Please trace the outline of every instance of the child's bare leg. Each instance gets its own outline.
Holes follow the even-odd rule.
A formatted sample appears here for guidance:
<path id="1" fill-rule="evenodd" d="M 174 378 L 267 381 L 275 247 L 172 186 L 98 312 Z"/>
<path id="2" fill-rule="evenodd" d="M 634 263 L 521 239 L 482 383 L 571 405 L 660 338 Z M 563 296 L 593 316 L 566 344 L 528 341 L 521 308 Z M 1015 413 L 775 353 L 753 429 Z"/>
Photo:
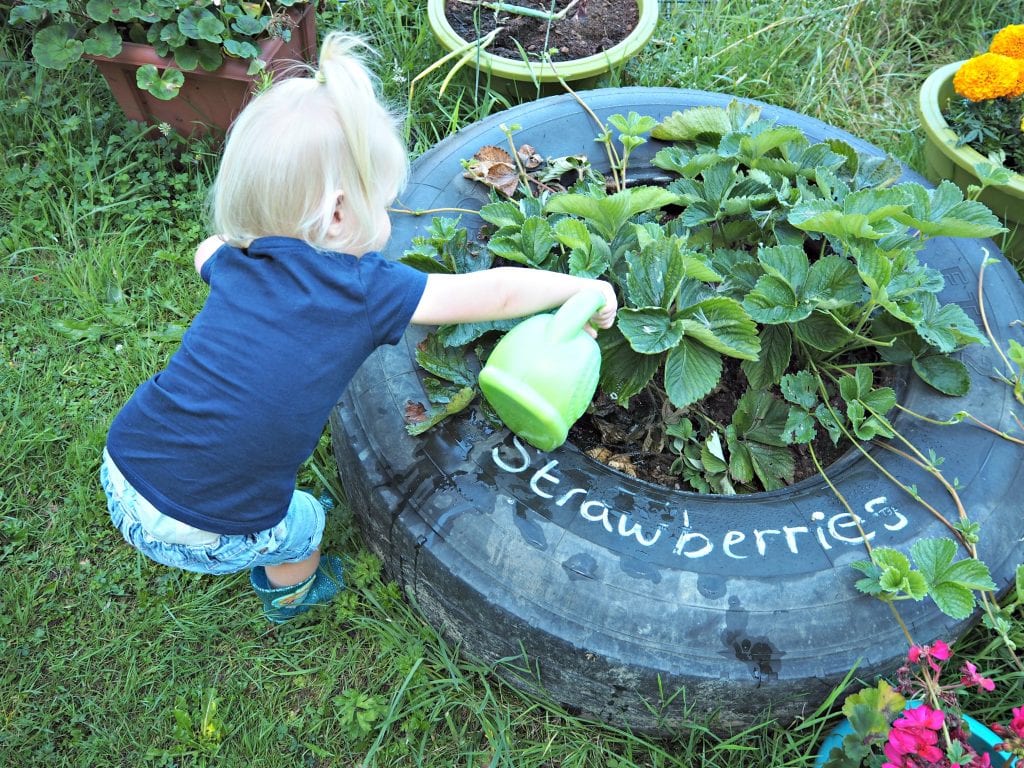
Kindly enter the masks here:
<path id="1" fill-rule="evenodd" d="M 291 562 L 265 566 L 267 579 L 273 588 L 278 588 L 296 585 L 304 581 L 316 571 L 320 560 L 320 552 L 318 550 L 304 560 L 296 562 Z"/>

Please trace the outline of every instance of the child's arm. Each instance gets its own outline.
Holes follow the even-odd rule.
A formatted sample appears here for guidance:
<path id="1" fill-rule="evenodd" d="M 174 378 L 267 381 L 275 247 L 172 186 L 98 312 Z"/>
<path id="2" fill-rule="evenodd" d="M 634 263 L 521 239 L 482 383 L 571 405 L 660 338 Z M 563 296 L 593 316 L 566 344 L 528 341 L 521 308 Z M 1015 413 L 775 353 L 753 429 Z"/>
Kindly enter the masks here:
<path id="1" fill-rule="evenodd" d="M 420 301 L 412 317 L 412 323 L 422 325 L 435 325 L 483 321 L 522 317 L 559 306 L 576 294 L 585 290 L 599 290 L 605 297 L 605 305 L 590 319 L 590 325 L 608 329 L 614 322 L 617 306 L 614 290 L 608 282 L 535 269 L 512 267 L 502 267 L 459 275 L 430 274 Z"/>
<path id="2" fill-rule="evenodd" d="M 194 258 L 194 263 L 196 271 L 201 274 L 202 266 L 225 241 L 218 235 L 214 235 L 201 242 L 197 248 Z"/>

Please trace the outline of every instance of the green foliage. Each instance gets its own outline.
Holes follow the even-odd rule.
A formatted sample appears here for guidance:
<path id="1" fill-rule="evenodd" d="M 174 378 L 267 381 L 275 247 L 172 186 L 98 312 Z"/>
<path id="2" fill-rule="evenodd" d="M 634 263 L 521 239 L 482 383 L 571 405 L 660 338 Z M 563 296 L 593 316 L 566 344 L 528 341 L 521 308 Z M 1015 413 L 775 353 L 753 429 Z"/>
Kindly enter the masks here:
<path id="1" fill-rule="evenodd" d="M 358 739 L 370 733 L 374 726 L 386 712 L 386 701 L 381 697 L 367 694 L 357 690 L 346 690 L 340 695 L 334 697 L 332 701 L 338 720 L 345 736 L 351 739 Z"/>
<path id="2" fill-rule="evenodd" d="M 218 701 L 216 689 L 211 688 L 202 693 L 200 711 L 194 716 L 189 710 L 188 702 L 186 696 L 178 696 L 171 713 L 174 721 L 171 734 L 176 744 L 176 748 L 162 751 L 164 756 L 181 756 L 198 754 L 214 756 L 219 751 L 224 735 L 224 725 L 218 713 Z"/>
<path id="3" fill-rule="evenodd" d="M 259 43 L 272 37 L 290 39 L 291 27 L 282 21 L 282 14 L 293 6 L 303 5 L 307 0 L 273 0 L 269 2 L 202 2 L 198 4 L 184 4 L 154 0 L 17 0 L 8 19 L 9 24 L 30 29 L 33 33 L 32 56 L 42 67 L 58 70 L 68 69 L 85 55 L 115 57 L 120 53 L 124 42 L 150 44 L 160 57 L 173 57 L 177 69 L 170 68 L 161 73 L 151 64 L 141 66 L 137 72 L 137 86 L 162 100 L 174 99 L 184 82 L 182 71 L 204 70 L 215 71 L 228 57 L 249 62 L 249 75 L 261 71 L 266 65 L 260 58 Z"/>
<path id="4" fill-rule="evenodd" d="M 944 116 L 957 137 L 957 146 L 970 146 L 998 166 L 1002 166 L 1019 174 L 1024 173 L 1024 133 L 1021 129 L 1021 122 L 1024 117 L 1024 97 L 990 99 L 974 102 L 965 98 L 952 99 Z"/>
<path id="5" fill-rule="evenodd" d="M 970 616 L 976 604 L 974 590 L 994 590 L 995 585 L 985 564 L 975 558 L 966 558 L 954 562 L 958 546 L 952 539 L 931 538 L 915 541 L 910 550 L 915 570 L 907 556 L 895 549 L 878 547 L 871 550 L 871 560 L 855 562 L 852 566 L 866 575 L 856 583 L 857 589 L 887 601 L 910 599 L 920 601 L 926 596 L 930 596 L 941 611 L 955 620 L 963 620 Z"/>
<path id="6" fill-rule="evenodd" d="M 931 190 L 915 183 L 894 184 L 900 166 L 887 158 L 863 156 L 842 141 L 810 142 L 800 130 L 763 119 L 759 107 L 734 101 L 725 108 L 701 107 L 675 113 L 659 123 L 634 113 L 608 117 L 623 150 L 616 153 L 611 128 L 597 136 L 608 147 L 614 174 L 623 172 L 630 152 L 646 134 L 669 144 L 658 150 L 652 162 L 675 176 L 666 186 L 630 186 L 617 174 L 612 193 L 587 174 L 565 191 L 521 185 L 519 197 L 486 204 L 479 215 L 492 227 L 485 252 L 494 260 L 610 280 L 622 297 L 616 327 L 598 335 L 603 357 L 599 386 L 623 408 L 645 388 L 668 410 L 687 414 L 690 432 L 674 435 L 677 469 L 694 489 L 727 493 L 778 488 L 795 477 L 791 445 L 811 443 L 822 433 L 835 445 L 845 430 L 861 441 L 894 436 L 887 415 L 897 400 L 891 387 L 875 384 L 872 368 L 861 361 L 906 365 L 928 384 L 949 395 L 966 394 L 971 383 L 965 366 L 949 354 L 986 338 L 959 306 L 939 304 L 943 275 L 920 261 L 916 253 L 934 236 L 988 237 L 1003 229 L 990 211 L 948 183 Z M 429 236 L 418 238 L 403 260 L 427 270 L 466 271 L 489 266 L 488 257 L 471 261 L 464 231 L 435 222 Z M 749 388 L 738 392 L 735 411 L 724 424 L 703 413 L 701 402 L 721 387 L 729 360 L 737 362 Z M 478 326 L 468 331 L 441 328 L 443 342 L 466 353 L 494 329 Z"/>
<path id="7" fill-rule="evenodd" d="M 833 747 L 825 764 L 826 768 L 862 768 L 865 759 L 873 755 L 876 748 L 885 742 L 891 729 L 891 723 L 906 706 L 906 699 L 884 680 L 879 680 L 874 687 L 866 688 L 845 698 L 842 711 L 852 725 L 852 732 L 844 736 L 841 747 Z"/>

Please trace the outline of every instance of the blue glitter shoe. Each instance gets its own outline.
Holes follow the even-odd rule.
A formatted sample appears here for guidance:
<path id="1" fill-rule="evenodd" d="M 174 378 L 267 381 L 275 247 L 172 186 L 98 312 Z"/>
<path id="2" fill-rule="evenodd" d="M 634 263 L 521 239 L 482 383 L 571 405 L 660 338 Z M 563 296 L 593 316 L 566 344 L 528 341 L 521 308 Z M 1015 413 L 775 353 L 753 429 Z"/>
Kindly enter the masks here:
<path id="1" fill-rule="evenodd" d="M 333 555 L 322 557 L 316 572 L 299 584 L 277 588 L 271 587 L 264 566 L 256 566 L 250 573 L 250 580 L 253 588 L 262 601 L 265 617 L 273 623 L 282 623 L 307 610 L 314 606 L 329 603 L 345 586 L 342 574 L 343 570 L 341 557 Z"/>
<path id="2" fill-rule="evenodd" d="M 317 494 L 311 487 L 299 487 L 298 490 L 313 496 L 320 504 L 323 508 L 326 515 L 330 515 L 336 505 L 334 497 L 327 491 Z"/>

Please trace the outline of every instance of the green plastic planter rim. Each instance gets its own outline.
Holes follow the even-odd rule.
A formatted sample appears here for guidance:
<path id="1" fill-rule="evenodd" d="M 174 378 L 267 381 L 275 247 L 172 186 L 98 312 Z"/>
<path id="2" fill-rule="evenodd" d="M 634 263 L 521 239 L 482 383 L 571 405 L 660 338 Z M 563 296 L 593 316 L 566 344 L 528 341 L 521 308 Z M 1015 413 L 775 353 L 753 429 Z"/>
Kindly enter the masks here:
<path id="1" fill-rule="evenodd" d="M 633 31 L 619 43 L 606 51 L 590 56 L 566 62 L 555 62 L 554 69 L 546 64 L 525 62 L 492 55 L 485 50 L 480 51 L 475 62 L 479 69 L 496 76 L 518 81 L 549 83 L 557 82 L 559 77 L 570 82 L 599 75 L 609 70 L 613 64 L 622 62 L 633 56 L 646 44 L 653 34 L 658 20 L 658 0 L 636 0 L 638 7 L 638 21 Z M 428 0 L 428 20 L 435 35 L 443 47 L 450 51 L 463 48 L 468 42 L 456 33 L 446 18 L 445 11 L 446 0 Z"/>
<path id="2" fill-rule="evenodd" d="M 946 65 L 936 70 L 926 79 L 919 92 L 918 106 L 922 121 L 922 127 L 933 143 L 950 159 L 967 172 L 974 175 L 974 166 L 980 163 L 991 163 L 988 159 L 969 146 L 956 146 L 959 137 L 949 126 L 942 113 L 943 92 L 949 88 L 951 94 L 951 80 L 964 61 L 958 61 Z M 1017 196 L 1024 196 L 1024 176 L 1015 173 L 1008 185 L 992 185 L 994 189 L 1001 189 Z"/>

